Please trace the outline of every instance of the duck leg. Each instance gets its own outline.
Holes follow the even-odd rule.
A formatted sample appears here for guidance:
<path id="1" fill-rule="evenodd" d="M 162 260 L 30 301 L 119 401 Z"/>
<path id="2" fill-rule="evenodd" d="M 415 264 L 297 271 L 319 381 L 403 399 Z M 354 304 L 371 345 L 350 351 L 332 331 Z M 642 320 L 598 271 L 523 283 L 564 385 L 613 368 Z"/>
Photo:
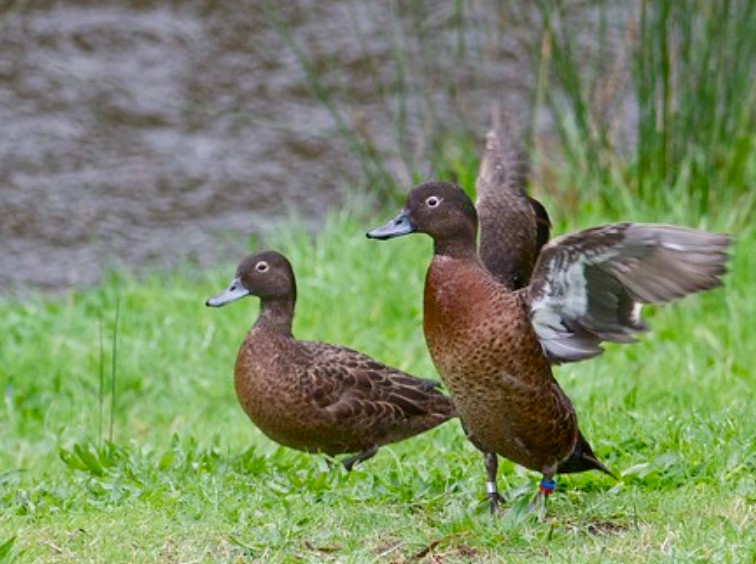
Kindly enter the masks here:
<path id="1" fill-rule="evenodd" d="M 498 493 L 497 482 L 498 461 L 497 454 L 492 452 L 485 452 L 483 453 L 487 476 L 486 491 L 490 504 L 491 513 L 496 513 L 500 503 L 505 501 L 503 497 Z"/>
<path id="2" fill-rule="evenodd" d="M 490 504 L 491 514 L 496 513 L 499 507 L 499 503 L 505 502 L 505 500 L 498 492 L 497 481 L 498 461 L 497 454 L 486 450 L 474 437 L 469 431 L 462 421 L 462 427 L 465 434 L 472 444 L 482 452 L 487 475 L 486 492 Z"/>
<path id="3" fill-rule="evenodd" d="M 374 446 L 356 455 L 347 458 L 342 461 L 343 466 L 347 471 L 351 471 L 354 465 L 369 459 L 377 453 L 379 446 Z"/>
<path id="4" fill-rule="evenodd" d="M 545 499 L 556 490 L 556 482 L 553 477 L 553 472 L 548 475 L 545 472 L 539 484 L 539 493 L 543 495 Z"/>
<path id="5" fill-rule="evenodd" d="M 549 467 L 544 467 L 542 472 L 543 476 L 538 485 L 538 490 L 532 499 L 529 505 L 529 510 L 537 512 L 543 516 L 547 499 L 556 489 L 557 485 L 554 476 L 556 473 L 556 465 Z"/>

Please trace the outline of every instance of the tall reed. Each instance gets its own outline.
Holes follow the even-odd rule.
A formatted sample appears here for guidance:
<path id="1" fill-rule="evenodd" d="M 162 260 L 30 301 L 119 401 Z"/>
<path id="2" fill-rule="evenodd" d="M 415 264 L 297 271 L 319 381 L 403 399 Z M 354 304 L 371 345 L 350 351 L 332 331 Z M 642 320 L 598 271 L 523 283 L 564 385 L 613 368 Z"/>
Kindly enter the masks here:
<path id="1" fill-rule="evenodd" d="M 528 5 L 506 5 L 495 2 L 430 4 L 390 2 L 381 8 L 349 2 L 353 33 L 361 51 L 348 56 L 366 67 L 386 122 L 394 131 L 393 147 L 376 139 L 375 131 L 360 117 L 361 95 L 347 86 L 334 90 L 332 71 L 340 65 L 339 53 L 324 56 L 310 51 L 305 39 L 292 34 L 283 9 L 270 3 L 266 12 L 303 69 L 315 99 L 331 113 L 339 136 L 361 167 L 366 185 L 384 201 L 402 198 L 408 183 L 438 176 L 455 179 L 471 188 L 473 180 L 464 176 L 474 169 L 492 105 L 503 103 L 509 85 L 504 75 L 514 68 L 526 75 L 516 77 L 520 86 L 531 84 L 531 113 L 518 117 L 527 130 L 539 187 L 559 205 L 600 207 L 609 216 L 621 215 L 640 207 L 660 211 L 682 205 L 692 214 L 725 213 L 729 224 L 740 225 L 756 210 L 756 196 L 751 189 L 756 172 L 756 32 L 756 0 L 727 0 L 716 4 L 705 0 L 638 0 L 632 3 L 598 2 L 588 5 L 560 0 L 540 0 Z M 472 90 L 498 72 L 503 89 L 492 89 L 487 107 L 468 108 L 465 101 L 465 89 Z M 366 16 L 380 19 L 378 34 L 366 35 L 359 22 Z M 371 40 L 384 42 L 389 63 L 378 61 Z M 546 142 L 552 132 L 558 143 Z M 493 57 L 512 57 L 509 63 Z"/>
<path id="2" fill-rule="evenodd" d="M 754 196 L 756 123 L 756 4 L 753 0 L 730 0 L 718 3 L 697 0 L 670 2 L 663 0 L 643 0 L 635 4 L 614 27 L 624 27 L 620 48 L 599 44 L 590 52 L 580 45 L 580 24 L 570 20 L 563 2 L 538 2 L 544 25 L 543 46 L 533 52 L 541 65 L 548 68 L 548 83 L 543 85 L 548 110 L 555 116 L 565 156 L 573 169 L 590 171 L 595 179 L 592 196 L 615 213 L 633 199 L 658 208 L 683 204 L 695 214 L 728 213 L 735 224 L 743 223 L 756 209 Z M 618 11 L 602 6 L 602 21 L 606 21 Z M 636 122 L 629 127 L 617 120 L 627 120 L 627 114 L 637 114 Z"/>

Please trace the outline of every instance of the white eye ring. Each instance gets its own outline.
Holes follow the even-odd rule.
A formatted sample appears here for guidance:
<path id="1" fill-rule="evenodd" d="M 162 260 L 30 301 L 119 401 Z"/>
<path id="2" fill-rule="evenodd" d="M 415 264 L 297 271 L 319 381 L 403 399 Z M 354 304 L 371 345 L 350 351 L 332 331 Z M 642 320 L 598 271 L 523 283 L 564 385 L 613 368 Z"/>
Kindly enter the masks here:
<path id="1" fill-rule="evenodd" d="M 427 206 L 433 208 L 437 207 L 439 205 L 440 201 L 439 197 L 433 196 L 429 196 L 425 201 Z"/>
<path id="2" fill-rule="evenodd" d="M 264 261 L 259 261 L 255 266 L 255 270 L 259 272 L 266 272 L 269 268 L 269 267 L 268 263 Z"/>

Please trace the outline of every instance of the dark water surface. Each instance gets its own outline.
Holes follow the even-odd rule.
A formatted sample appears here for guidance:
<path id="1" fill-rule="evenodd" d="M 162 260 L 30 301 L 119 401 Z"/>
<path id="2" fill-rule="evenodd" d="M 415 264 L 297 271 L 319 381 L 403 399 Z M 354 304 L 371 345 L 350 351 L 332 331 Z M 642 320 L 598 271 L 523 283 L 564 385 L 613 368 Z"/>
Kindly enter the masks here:
<path id="1" fill-rule="evenodd" d="M 343 188 L 365 186 L 364 172 L 342 131 L 346 127 L 375 144 L 392 174 L 400 182 L 409 182 L 408 161 L 424 163 L 429 137 L 439 122 L 467 124 L 484 132 L 492 99 L 516 113 L 527 113 L 535 75 L 528 54 L 528 42 L 538 41 L 529 13 L 510 14 L 496 2 L 454 3 L 417 3 L 402 13 L 402 2 L 302 1 L 288 3 L 258 2 L 90 2 L 77 0 L 62 2 L 16 2 L 2 9 L 0 20 L 0 293 L 14 293 L 27 287 L 58 288 L 95 284 L 106 267 L 168 267 L 190 259 L 204 266 L 237 259 L 245 251 L 250 233 L 263 233 L 293 206 L 315 230 L 328 206 L 338 205 Z"/>

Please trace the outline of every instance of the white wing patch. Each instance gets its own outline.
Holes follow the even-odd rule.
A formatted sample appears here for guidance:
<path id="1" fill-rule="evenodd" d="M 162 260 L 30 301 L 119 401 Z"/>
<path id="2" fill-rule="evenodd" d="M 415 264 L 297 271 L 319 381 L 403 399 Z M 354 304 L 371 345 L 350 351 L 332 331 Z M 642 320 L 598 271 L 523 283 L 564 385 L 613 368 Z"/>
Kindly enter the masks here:
<path id="1" fill-rule="evenodd" d="M 585 266 L 588 261 L 588 255 L 578 255 L 573 262 L 567 262 L 566 268 L 560 268 L 564 263 L 558 256 L 548 263 L 549 274 L 539 292 L 540 297 L 531 302 L 531 320 L 547 356 L 555 361 L 564 360 L 578 360 L 598 355 L 602 350 L 595 339 L 584 334 L 575 333 L 564 320 L 585 317 L 588 312 L 588 284 L 585 274 Z M 601 260 L 611 254 L 593 256 L 593 260 Z"/>
<path id="2" fill-rule="evenodd" d="M 642 303 L 636 302 L 633 307 L 633 312 L 632 310 L 631 318 L 634 324 L 638 325 L 642 323 L 641 312 L 643 305 Z"/>

